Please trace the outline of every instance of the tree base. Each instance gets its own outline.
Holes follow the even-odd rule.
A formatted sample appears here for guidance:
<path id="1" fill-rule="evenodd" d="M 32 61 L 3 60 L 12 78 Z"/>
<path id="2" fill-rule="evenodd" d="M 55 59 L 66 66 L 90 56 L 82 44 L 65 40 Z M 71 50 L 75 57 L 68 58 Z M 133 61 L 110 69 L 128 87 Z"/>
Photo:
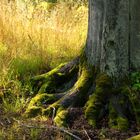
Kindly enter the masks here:
<path id="1" fill-rule="evenodd" d="M 27 109 L 25 115 L 29 117 L 33 117 L 37 115 L 43 115 L 52 118 L 53 123 L 61 127 L 67 127 L 67 120 L 70 107 L 84 107 L 85 112 L 85 116 L 91 126 L 98 127 L 98 124 L 104 116 L 107 116 L 109 121 L 108 122 L 109 127 L 125 131 L 129 129 L 130 123 L 129 123 L 134 117 L 139 127 L 140 121 L 140 104 L 138 99 L 138 95 L 134 93 L 126 82 L 122 83 L 121 87 L 115 88 L 112 83 L 113 83 L 111 78 L 105 74 L 98 73 L 96 69 L 88 66 L 84 60 L 81 64 L 81 61 L 77 58 L 71 62 L 67 64 L 63 64 L 59 66 L 55 69 L 45 74 L 37 76 L 30 80 L 33 86 L 34 93 L 38 93 L 31 100 Z"/>

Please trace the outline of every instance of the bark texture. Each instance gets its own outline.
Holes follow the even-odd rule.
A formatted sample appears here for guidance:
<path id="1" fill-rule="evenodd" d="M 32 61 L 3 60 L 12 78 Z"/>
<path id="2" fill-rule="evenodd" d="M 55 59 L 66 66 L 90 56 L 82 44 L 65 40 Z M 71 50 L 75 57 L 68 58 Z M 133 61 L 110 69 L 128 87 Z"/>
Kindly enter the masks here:
<path id="1" fill-rule="evenodd" d="M 132 71 L 133 69 L 135 70 L 139 70 L 140 68 L 140 6 L 139 8 L 140 4 L 140 0 L 130 0 L 130 53 L 131 67 Z"/>
<path id="2" fill-rule="evenodd" d="M 89 19 L 87 45 L 85 50 L 86 54 L 86 56 L 88 59 L 88 63 L 99 68 L 101 72 L 105 72 L 110 76 L 115 77 L 118 79 L 122 78 L 129 73 L 130 69 L 134 68 L 138 70 L 140 67 L 140 36 L 139 38 L 140 26 L 139 22 L 140 20 L 140 11 L 139 7 L 140 1 L 138 0 L 89 0 Z"/>

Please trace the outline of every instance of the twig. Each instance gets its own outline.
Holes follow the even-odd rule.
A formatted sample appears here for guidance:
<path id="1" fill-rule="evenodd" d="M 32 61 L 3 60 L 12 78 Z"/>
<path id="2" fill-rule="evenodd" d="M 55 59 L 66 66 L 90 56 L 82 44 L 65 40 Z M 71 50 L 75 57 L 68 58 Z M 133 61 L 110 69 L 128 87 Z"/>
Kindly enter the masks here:
<path id="1" fill-rule="evenodd" d="M 53 108 L 52 120 L 52 124 L 53 124 L 56 111 L 55 107 L 51 107 Z"/>
<path id="2" fill-rule="evenodd" d="M 11 124 L 11 121 L 7 118 L 6 118 L 8 123 Z"/>
<path id="3" fill-rule="evenodd" d="M 1 121 L 0 123 L 3 127 L 4 125 Z"/>
<path id="4" fill-rule="evenodd" d="M 83 129 L 85 133 L 88 138 L 88 140 L 92 140 L 91 139 L 88 134 L 84 127 L 83 128 Z"/>
<path id="5" fill-rule="evenodd" d="M 15 118 L 12 119 L 17 122 L 19 125 L 20 123 L 20 121 Z"/>
<path id="6" fill-rule="evenodd" d="M 43 129 L 47 129 L 52 128 L 58 130 L 67 134 L 78 140 L 82 140 L 82 139 L 72 133 L 67 130 L 63 129 L 65 128 L 60 128 L 55 126 L 51 126 L 41 127 L 34 126 L 22 124 L 22 125 L 19 126 L 23 126 L 29 128 Z"/>
<path id="7" fill-rule="evenodd" d="M 86 130 L 84 130 L 85 133 L 88 138 L 88 140 L 92 140 L 91 139 L 88 134 Z"/>

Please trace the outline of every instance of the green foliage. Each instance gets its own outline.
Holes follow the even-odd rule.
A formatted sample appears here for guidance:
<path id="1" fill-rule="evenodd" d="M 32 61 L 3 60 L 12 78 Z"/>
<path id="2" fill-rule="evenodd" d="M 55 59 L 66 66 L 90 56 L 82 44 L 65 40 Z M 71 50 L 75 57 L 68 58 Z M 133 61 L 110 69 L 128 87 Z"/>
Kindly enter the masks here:
<path id="1" fill-rule="evenodd" d="M 135 91 L 140 91 L 140 72 L 135 72 L 131 74 L 131 79 L 132 89 L 137 90 Z"/>
<path id="2" fill-rule="evenodd" d="M 14 75 L 16 75 L 21 78 L 25 80 L 25 79 L 27 80 L 26 78 L 35 74 L 39 73 L 40 69 L 43 69 L 44 62 L 43 61 L 40 57 L 34 56 L 33 55 L 30 59 L 30 56 L 27 60 L 27 58 L 16 58 L 12 61 L 11 66 L 9 69 L 9 73 L 13 72 L 11 73 Z M 46 71 L 47 69 L 47 63 L 46 65 Z"/>
<path id="3" fill-rule="evenodd" d="M 11 96 L 11 98 L 3 98 L 1 106 L 4 112 L 7 113 L 20 113 L 18 112 L 22 111 L 22 109 L 24 109 L 27 104 L 27 100 L 23 97 L 17 97 Z"/>

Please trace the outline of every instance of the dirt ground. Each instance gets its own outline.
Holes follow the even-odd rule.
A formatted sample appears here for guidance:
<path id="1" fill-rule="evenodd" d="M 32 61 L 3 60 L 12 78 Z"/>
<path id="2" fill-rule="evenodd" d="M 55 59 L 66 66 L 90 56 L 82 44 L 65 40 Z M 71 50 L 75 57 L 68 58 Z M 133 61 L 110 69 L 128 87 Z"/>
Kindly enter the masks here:
<path id="1" fill-rule="evenodd" d="M 68 120 L 68 128 L 59 128 L 54 125 L 53 124 L 51 120 L 40 120 L 39 118 L 29 119 L 24 119 L 22 118 L 20 113 L 18 114 L 5 114 L 0 111 L 0 131 L 1 129 L 0 136 L 0 140 L 77 140 L 76 136 L 82 140 L 126 140 L 126 139 L 138 134 L 138 130 L 136 129 L 135 124 L 133 121 L 131 127 L 128 132 L 121 132 L 113 129 L 109 129 L 108 125 L 107 124 L 107 118 L 104 118 L 104 120 L 100 121 L 98 130 L 93 128 L 87 123 L 87 121 L 84 117 L 82 108 L 74 108 L 70 109 L 70 114 Z"/>

